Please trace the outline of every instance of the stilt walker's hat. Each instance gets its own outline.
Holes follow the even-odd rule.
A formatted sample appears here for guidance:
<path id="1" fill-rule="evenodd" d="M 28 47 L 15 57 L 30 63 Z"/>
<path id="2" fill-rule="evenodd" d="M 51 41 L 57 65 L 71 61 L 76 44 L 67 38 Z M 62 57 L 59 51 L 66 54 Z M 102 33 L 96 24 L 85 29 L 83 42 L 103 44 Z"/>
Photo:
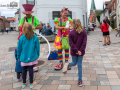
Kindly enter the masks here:
<path id="1" fill-rule="evenodd" d="M 34 6 L 35 5 L 29 4 L 24 4 L 22 5 L 25 10 L 26 11 L 21 12 L 24 14 L 30 14 L 35 12 L 33 11 L 32 10 Z"/>

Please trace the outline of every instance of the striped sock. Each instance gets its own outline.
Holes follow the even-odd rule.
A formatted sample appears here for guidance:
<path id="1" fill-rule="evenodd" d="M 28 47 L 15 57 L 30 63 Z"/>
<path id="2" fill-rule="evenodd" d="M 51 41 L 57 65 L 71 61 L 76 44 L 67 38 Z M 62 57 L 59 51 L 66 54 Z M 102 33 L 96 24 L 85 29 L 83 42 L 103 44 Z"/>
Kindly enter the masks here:
<path id="1" fill-rule="evenodd" d="M 69 49 L 65 50 L 65 62 L 67 62 L 69 58 Z"/>
<path id="2" fill-rule="evenodd" d="M 62 49 L 60 50 L 58 50 L 58 55 L 60 63 L 63 63 L 63 60 Z"/>

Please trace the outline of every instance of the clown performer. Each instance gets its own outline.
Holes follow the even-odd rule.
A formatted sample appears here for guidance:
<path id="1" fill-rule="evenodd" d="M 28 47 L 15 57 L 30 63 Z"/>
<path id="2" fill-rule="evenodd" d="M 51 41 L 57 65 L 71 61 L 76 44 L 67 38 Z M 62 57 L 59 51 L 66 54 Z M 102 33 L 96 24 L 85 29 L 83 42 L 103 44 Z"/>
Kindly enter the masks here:
<path id="1" fill-rule="evenodd" d="M 20 27 L 26 22 L 27 22 L 33 25 L 33 28 L 35 32 L 36 30 L 34 29 L 42 29 L 42 27 L 39 21 L 35 16 L 31 15 L 34 11 L 32 11 L 32 10 L 34 6 L 35 5 L 29 4 L 24 4 L 22 5 L 25 10 L 26 11 L 21 12 L 27 16 L 21 18 L 19 25 L 19 28 L 18 28 L 20 32 Z M 34 72 L 38 71 L 38 68 L 36 67 L 32 68 L 34 69 Z M 19 39 L 22 34 L 22 30 L 21 33 L 18 38 L 18 41 Z M 34 64 L 34 66 L 35 66 L 35 65 Z"/>
<path id="2" fill-rule="evenodd" d="M 35 32 L 36 30 L 34 29 L 42 29 L 42 27 L 39 21 L 35 16 L 31 15 L 34 11 L 32 11 L 32 10 L 34 6 L 35 5 L 29 4 L 24 4 L 22 5 L 25 10 L 26 11 L 21 12 L 27 16 L 21 18 L 19 25 L 19 32 L 20 30 L 20 26 L 26 22 L 27 22 L 33 25 L 33 28 Z"/>
<path id="3" fill-rule="evenodd" d="M 54 69 L 57 70 L 61 70 L 63 67 L 63 57 L 62 53 L 61 38 L 64 37 L 68 37 L 70 30 L 72 30 L 72 27 L 67 27 L 66 28 L 68 21 L 70 26 L 72 23 L 72 19 L 69 17 L 67 17 L 68 12 L 69 12 L 68 8 L 63 7 L 63 9 L 61 11 L 61 17 L 59 18 L 55 18 L 55 20 L 54 21 L 56 30 L 58 30 L 58 31 L 54 44 L 55 48 L 58 49 L 58 55 L 60 64 L 59 62 L 58 66 L 57 64 Z M 65 65 L 70 62 L 68 62 L 69 56 L 69 49 L 66 49 L 65 52 Z"/>

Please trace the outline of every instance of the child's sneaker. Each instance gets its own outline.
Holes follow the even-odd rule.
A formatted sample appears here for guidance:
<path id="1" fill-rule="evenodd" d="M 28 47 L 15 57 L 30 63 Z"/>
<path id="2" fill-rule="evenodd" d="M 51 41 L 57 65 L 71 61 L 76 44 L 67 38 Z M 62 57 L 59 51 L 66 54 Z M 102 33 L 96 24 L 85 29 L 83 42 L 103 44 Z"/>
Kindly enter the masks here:
<path id="1" fill-rule="evenodd" d="M 78 85 L 81 87 L 82 87 L 82 83 L 83 85 L 82 81 L 77 83 L 79 84 Z"/>
<path id="2" fill-rule="evenodd" d="M 35 86 L 36 82 L 30 84 L 30 89 L 31 89 Z"/>
<path id="3" fill-rule="evenodd" d="M 27 86 L 26 85 L 24 82 L 22 85 L 22 89 L 23 89 Z"/>
<path id="4" fill-rule="evenodd" d="M 30 89 L 34 88 L 33 87 L 33 83 L 30 84 Z"/>
<path id="5" fill-rule="evenodd" d="M 20 82 L 22 80 L 22 76 L 20 79 L 17 79 L 17 82 Z"/>
<path id="6" fill-rule="evenodd" d="M 68 69 L 69 69 L 69 62 L 66 62 L 62 70 L 64 74 L 66 74 Z"/>

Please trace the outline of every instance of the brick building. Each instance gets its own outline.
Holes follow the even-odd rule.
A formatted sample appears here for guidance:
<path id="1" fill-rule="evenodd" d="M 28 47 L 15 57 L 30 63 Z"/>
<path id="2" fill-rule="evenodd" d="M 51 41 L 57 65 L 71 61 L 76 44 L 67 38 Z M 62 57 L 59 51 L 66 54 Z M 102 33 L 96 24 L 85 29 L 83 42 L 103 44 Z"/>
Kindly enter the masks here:
<path id="1" fill-rule="evenodd" d="M 117 27 L 116 18 L 116 14 L 117 4 L 117 0 L 111 0 L 111 13 L 109 14 L 110 18 L 113 18 L 114 20 L 114 27 Z"/>
<path id="2" fill-rule="evenodd" d="M 95 23 L 96 21 L 96 15 L 95 11 L 96 13 L 96 8 L 94 0 L 92 0 L 91 5 L 90 14 L 90 18 L 89 16 L 90 23 Z"/>
<path id="3" fill-rule="evenodd" d="M 1 23 L 2 23 L 4 31 L 5 30 L 7 29 L 5 28 L 9 28 L 10 30 L 10 21 L 9 21 L 4 17 L 6 16 L 1 16 L 3 20 Z"/>
<path id="4" fill-rule="evenodd" d="M 4 18 L 0 17 L 0 30 L 1 32 L 3 28 L 4 29 L 3 19 Z"/>

